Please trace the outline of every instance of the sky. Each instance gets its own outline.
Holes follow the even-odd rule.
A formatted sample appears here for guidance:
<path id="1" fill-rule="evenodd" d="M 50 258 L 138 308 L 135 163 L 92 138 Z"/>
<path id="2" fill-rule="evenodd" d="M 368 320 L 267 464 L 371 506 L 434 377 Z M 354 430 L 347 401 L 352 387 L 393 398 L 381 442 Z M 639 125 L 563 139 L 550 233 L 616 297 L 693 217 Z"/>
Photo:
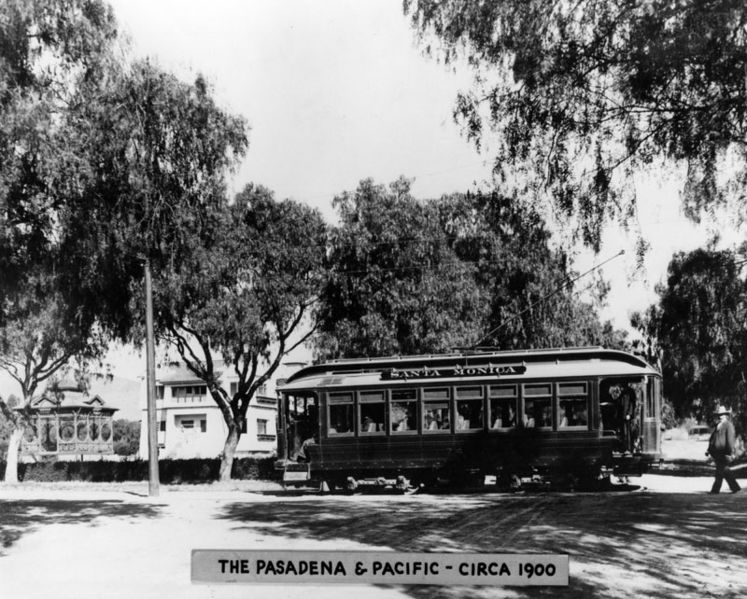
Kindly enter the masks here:
<path id="1" fill-rule="evenodd" d="M 402 175 L 414 179 L 413 194 L 422 199 L 475 188 L 489 179 L 489 156 L 481 156 L 462 136 L 451 114 L 457 90 L 468 87 L 472 76 L 464 69 L 453 71 L 422 54 L 399 0 L 110 0 L 122 29 L 129 37 L 133 55 L 150 59 L 189 82 L 200 72 L 209 80 L 220 107 L 245 117 L 250 128 L 248 154 L 231 178 L 229 191 L 233 194 L 251 181 L 272 188 L 279 199 L 288 197 L 317 206 L 328 220 L 333 221 L 332 199 L 341 192 L 354 190 L 360 180 L 371 176 L 377 183 L 389 183 Z M 635 259 L 635 235 L 610 227 L 599 255 L 581 249 L 574 267 L 579 273 L 609 259 L 602 271 L 613 287 L 602 315 L 621 328 L 629 328 L 630 313 L 643 310 L 656 300 L 655 285 L 664 280 L 667 265 L 674 251 L 688 251 L 705 243 L 714 231 L 720 231 L 726 245 L 734 241 L 739 233 L 726 217 L 696 227 L 681 216 L 679 196 L 683 173 L 675 172 L 644 177 L 636 182 L 640 211 L 635 227 L 652 244 L 641 269 Z M 142 359 L 135 351 L 122 356 L 116 368 L 129 369 Z M 610 260 L 622 249 L 626 254 Z"/>

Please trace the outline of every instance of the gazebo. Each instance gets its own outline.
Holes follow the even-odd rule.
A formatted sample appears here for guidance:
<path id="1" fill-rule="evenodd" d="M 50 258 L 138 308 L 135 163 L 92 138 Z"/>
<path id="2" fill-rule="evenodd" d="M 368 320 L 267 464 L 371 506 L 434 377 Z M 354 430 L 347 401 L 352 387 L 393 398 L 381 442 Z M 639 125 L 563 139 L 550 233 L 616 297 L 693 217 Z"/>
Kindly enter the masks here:
<path id="1" fill-rule="evenodd" d="M 43 457 L 64 457 L 113 454 L 113 414 L 118 409 L 105 406 L 104 400 L 98 395 L 88 396 L 78 387 L 59 387 L 34 401 L 24 411 L 30 415 L 31 424 L 27 426 L 21 446 L 22 455 L 39 455 Z"/>

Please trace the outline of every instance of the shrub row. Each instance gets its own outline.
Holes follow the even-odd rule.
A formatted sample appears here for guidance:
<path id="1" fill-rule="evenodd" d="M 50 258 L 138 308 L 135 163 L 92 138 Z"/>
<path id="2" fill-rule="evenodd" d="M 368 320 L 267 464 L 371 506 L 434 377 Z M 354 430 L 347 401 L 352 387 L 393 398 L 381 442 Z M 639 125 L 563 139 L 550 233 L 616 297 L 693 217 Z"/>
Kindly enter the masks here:
<path id="1" fill-rule="evenodd" d="M 23 463 L 18 465 L 19 480 L 25 481 L 52 482 L 69 481 L 110 482 L 139 481 L 149 480 L 148 461 L 101 461 L 48 461 L 33 463 Z M 159 461 L 159 478 L 161 483 L 168 484 L 186 483 L 191 484 L 215 482 L 219 478 L 220 459 L 191 459 L 175 460 L 165 459 Z M 242 458 L 234 460 L 231 478 L 249 480 L 271 480 L 276 478 L 273 467 L 275 458 Z M 5 463 L 0 461 L 0 481 L 4 475 Z"/>

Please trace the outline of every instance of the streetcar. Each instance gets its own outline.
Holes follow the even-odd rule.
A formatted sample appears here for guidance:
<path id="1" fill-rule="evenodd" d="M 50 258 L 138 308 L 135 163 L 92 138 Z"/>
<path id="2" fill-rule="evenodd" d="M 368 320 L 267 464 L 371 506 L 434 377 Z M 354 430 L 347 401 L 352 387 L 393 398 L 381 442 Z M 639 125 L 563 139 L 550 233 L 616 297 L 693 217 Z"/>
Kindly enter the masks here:
<path id="1" fill-rule="evenodd" d="M 433 355 L 337 360 L 305 367 L 284 381 L 278 388 L 278 459 L 275 464 L 287 484 L 315 481 L 331 489 L 354 490 L 365 485 L 386 486 L 402 490 L 443 485 L 515 488 L 532 481 L 550 485 L 563 481 L 571 485 L 641 474 L 660 457 L 661 374 L 637 354 L 597 347 L 509 351 L 472 351 Z"/>

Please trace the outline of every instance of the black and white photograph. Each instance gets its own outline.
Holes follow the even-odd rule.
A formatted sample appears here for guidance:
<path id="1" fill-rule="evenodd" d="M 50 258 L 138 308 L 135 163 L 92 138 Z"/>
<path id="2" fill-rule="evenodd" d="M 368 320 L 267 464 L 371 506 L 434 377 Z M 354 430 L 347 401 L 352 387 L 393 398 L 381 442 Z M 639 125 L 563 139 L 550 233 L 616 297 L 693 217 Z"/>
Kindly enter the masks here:
<path id="1" fill-rule="evenodd" d="M 747 4 L 729 0 L 0 0 L 0 595 L 4 598 L 356 599 L 735 598 L 747 595 L 747 141 Z"/>

